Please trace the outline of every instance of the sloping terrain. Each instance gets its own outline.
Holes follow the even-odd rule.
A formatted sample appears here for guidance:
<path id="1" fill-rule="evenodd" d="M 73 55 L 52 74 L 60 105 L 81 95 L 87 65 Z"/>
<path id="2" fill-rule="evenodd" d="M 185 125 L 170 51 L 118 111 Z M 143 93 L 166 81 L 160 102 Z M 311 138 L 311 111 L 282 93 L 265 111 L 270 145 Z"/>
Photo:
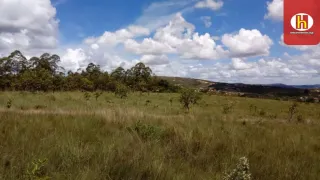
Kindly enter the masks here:
<path id="1" fill-rule="evenodd" d="M 177 85 L 184 87 L 193 88 L 204 88 L 209 86 L 213 84 L 214 82 L 206 80 L 197 79 L 189 78 L 177 77 L 159 76 L 159 78 L 166 80 L 171 83 Z"/>
<path id="2" fill-rule="evenodd" d="M 274 99 L 283 98 L 287 99 L 298 100 L 302 97 L 305 97 L 305 99 L 309 99 L 310 102 L 315 101 L 312 99 L 316 98 L 319 99 L 320 95 L 320 90 L 317 89 L 318 85 L 296 85 L 274 84 L 267 84 L 263 85 L 255 84 L 231 83 L 213 82 L 214 81 L 195 79 L 191 78 L 173 77 L 168 77 L 163 76 L 159 77 L 168 81 L 173 84 L 180 86 L 189 88 L 202 89 L 213 89 L 217 91 L 224 92 L 235 93 L 239 93 L 246 97 L 265 98 L 270 98 Z"/>
<path id="3" fill-rule="evenodd" d="M 130 93 L 128 97 L 123 99 L 117 97 L 112 93 L 104 93 L 96 100 L 94 93 L 90 93 L 90 98 L 86 98 L 84 92 L 57 92 L 53 93 L 3 92 L 0 96 L 0 139 L 1 145 L 0 152 L 1 158 L 0 179 L 9 180 L 43 179 L 64 180 L 81 179 L 85 180 L 98 179 L 110 179 L 114 180 L 127 179 L 142 180 L 146 179 L 167 180 L 219 180 L 224 179 L 226 173 L 231 173 L 241 157 L 247 157 L 249 166 L 248 170 L 254 180 L 319 180 L 320 170 L 320 147 L 319 143 L 320 131 L 320 112 L 319 105 L 301 103 L 296 107 L 297 111 L 290 116 L 289 108 L 293 107 L 293 102 L 272 100 L 209 95 L 203 94 L 202 100 L 187 112 L 182 107 L 179 101 L 180 94 L 170 93 L 152 93 L 148 94 Z M 12 104 L 8 107 L 8 100 L 12 100 Z"/>

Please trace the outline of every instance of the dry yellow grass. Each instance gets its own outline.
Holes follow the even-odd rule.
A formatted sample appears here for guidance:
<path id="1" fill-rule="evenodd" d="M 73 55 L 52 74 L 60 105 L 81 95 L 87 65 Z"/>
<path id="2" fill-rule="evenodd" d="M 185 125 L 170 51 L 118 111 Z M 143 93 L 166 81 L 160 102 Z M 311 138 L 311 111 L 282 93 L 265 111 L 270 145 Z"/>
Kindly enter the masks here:
<path id="1" fill-rule="evenodd" d="M 215 96 L 205 96 L 202 101 L 187 113 L 180 106 L 178 100 L 178 94 L 131 94 L 128 99 L 123 100 L 115 98 L 113 94 L 104 93 L 97 101 L 93 98 L 87 101 L 83 98 L 83 93 L 79 92 L 36 94 L 20 92 L 2 92 L 0 96 L 0 155 L 1 159 L 0 172 L 0 179 L 25 179 L 30 177 L 27 172 L 33 168 L 32 162 L 38 159 L 47 159 L 46 163 L 37 172 L 35 177 L 50 177 L 54 179 L 113 179 L 172 179 L 176 180 L 213 179 L 222 179 L 223 175 L 234 168 L 239 158 L 244 156 L 248 158 L 252 175 L 252 179 L 257 180 L 317 180 L 320 175 L 320 127 L 319 123 L 320 111 L 319 104 L 299 104 L 298 112 L 294 117 L 294 121 L 288 123 L 288 109 L 292 102 Z M 6 106 L 8 99 L 12 99 L 12 106 L 8 110 Z M 225 110 L 229 104 L 233 104 L 232 108 Z M 298 122 L 298 114 L 303 118 Z M 168 100 L 174 98 L 172 105 Z"/>

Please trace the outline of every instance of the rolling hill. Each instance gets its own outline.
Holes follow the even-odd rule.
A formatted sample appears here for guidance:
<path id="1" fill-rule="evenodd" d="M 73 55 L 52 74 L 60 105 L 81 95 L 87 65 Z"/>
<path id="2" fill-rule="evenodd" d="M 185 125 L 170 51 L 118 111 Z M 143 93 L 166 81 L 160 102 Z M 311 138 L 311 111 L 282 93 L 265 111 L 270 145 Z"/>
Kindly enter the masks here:
<path id="1" fill-rule="evenodd" d="M 315 89 L 320 88 L 320 84 L 310 85 L 288 85 L 279 83 L 271 84 L 252 84 L 236 83 L 232 83 L 216 82 L 208 80 L 196 79 L 192 78 L 176 77 L 162 76 L 158 76 L 159 78 L 164 79 L 168 81 L 173 84 L 178 85 L 185 87 L 194 88 L 202 88 L 207 87 L 213 84 L 237 85 L 252 86 L 265 86 L 283 88 L 289 88 L 308 89 Z"/>

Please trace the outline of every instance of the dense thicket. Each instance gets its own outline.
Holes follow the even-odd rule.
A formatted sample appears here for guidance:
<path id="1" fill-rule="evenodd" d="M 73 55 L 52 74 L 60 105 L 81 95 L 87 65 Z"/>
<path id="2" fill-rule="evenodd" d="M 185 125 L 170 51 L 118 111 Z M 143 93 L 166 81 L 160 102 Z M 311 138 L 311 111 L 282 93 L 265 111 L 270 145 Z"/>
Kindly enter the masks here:
<path id="1" fill-rule="evenodd" d="M 7 90 L 32 91 L 71 91 L 75 90 L 88 91 L 94 91 L 98 90 L 107 91 L 115 91 L 117 86 L 121 86 L 124 85 L 135 91 L 174 92 L 178 91 L 179 87 L 172 85 L 167 80 L 160 79 L 153 74 L 151 69 L 141 62 L 136 64 L 134 67 L 126 70 L 121 67 L 117 68 L 110 73 L 101 70 L 100 66 L 93 63 L 88 64 L 85 70 L 74 72 L 71 71 L 65 72 L 64 68 L 59 66 L 60 58 L 58 55 L 51 55 L 47 53 L 44 54 L 39 57 L 33 57 L 28 60 L 20 51 L 13 51 L 8 57 L 0 58 L 0 90 Z"/>

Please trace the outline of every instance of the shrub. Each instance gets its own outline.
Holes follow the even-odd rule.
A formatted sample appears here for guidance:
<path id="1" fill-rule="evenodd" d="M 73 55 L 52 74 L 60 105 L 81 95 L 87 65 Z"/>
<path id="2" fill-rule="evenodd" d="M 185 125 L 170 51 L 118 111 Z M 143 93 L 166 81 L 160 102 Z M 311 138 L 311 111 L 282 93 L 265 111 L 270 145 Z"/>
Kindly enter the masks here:
<path id="1" fill-rule="evenodd" d="M 171 106 L 172 106 L 173 100 L 173 98 L 170 98 L 169 101 Z"/>
<path id="2" fill-rule="evenodd" d="M 247 158 L 245 157 L 241 157 L 243 158 L 240 158 L 236 168 L 230 173 L 226 175 L 223 179 L 224 180 L 251 180 L 251 174 L 249 170 L 249 163 Z"/>
<path id="3" fill-rule="evenodd" d="M 160 139 L 163 135 L 164 134 L 164 130 L 159 127 L 153 125 L 145 124 L 140 121 L 138 121 L 128 130 L 132 130 L 134 131 L 144 140 L 160 140 Z"/>
<path id="4" fill-rule="evenodd" d="M 197 104 L 197 103 L 201 98 L 200 94 L 191 89 L 186 89 L 184 90 L 183 90 L 180 96 L 180 103 L 184 106 L 182 107 L 186 109 L 189 110 L 191 105 Z"/>
<path id="5" fill-rule="evenodd" d="M 278 115 L 276 114 L 271 114 L 270 113 L 269 118 L 273 119 L 277 119 Z"/>
<path id="6" fill-rule="evenodd" d="M 152 102 L 150 100 L 146 100 L 145 104 L 146 106 Z"/>
<path id="7" fill-rule="evenodd" d="M 84 95 L 85 100 L 88 101 L 90 99 L 91 95 L 87 92 L 85 92 Z"/>
<path id="8" fill-rule="evenodd" d="M 250 107 L 250 112 L 255 113 L 256 113 L 258 108 L 257 107 L 256 105 L 251 104 Z"/>
<path id="9" fill-rule="evenodd" d="M 52 179 L 44 174 L 46 174 L 45 170 L 45 166 L 47 163 L 47 159 L 39 159 L 34 161 L 33 161 L 31 166 L 30 169 L 27 170 L 27 175 L 26 173 L 27 179 L 32 180 L 45 180 Z"/>
<path id="10" fill-rule="evenodd" d="M 304 122 L 304 118 L 300 113 L 297 117 L 297 122 L 299 123 L 303 123 Z"/>
<path id="11" fill-rule="evenodd" d="M 94 93 L 94 95 L 97 102 L 97 99 L 104 93 L 102 91 L 98 91 Z"/>
<path id="12" fill-rule="evenodd" d="M 228 114 L 233 111 L 234 107 L 234 103 L 230 101 L 226 104 L 224 104 L 222 108 L 224 108 L 222 110 L 223 114 Z"/>
<path id="13" fill-rule="evenodd" d="M 291 122 L 294 116 L 298 111 L 297 107 L 298 109 L 298 105 L 296 102 L 292 104 L 289 108 L 289 117 L 288 121 Z"/>
<path id="14" fill-rule="evenodd" d="M 122 84 L 118 84 L 116 87 L 115 94 L 116 96 L 122 98 L 120 99 L 126 98 L 129 91 L 128 87 Z"/>
<path id="15" fill-rule="evenodd" d="M 9 110 L 11 108 L 12 104 L 12 100 L 10 98 L 7 102 L 6 106 Z"/>
<path id="16" fill-rule="evenodd" d="M 266 115 L 266 111 L 262 109 L 259 111 L 259 115 L 261 116 L 265 116 Z"/>

